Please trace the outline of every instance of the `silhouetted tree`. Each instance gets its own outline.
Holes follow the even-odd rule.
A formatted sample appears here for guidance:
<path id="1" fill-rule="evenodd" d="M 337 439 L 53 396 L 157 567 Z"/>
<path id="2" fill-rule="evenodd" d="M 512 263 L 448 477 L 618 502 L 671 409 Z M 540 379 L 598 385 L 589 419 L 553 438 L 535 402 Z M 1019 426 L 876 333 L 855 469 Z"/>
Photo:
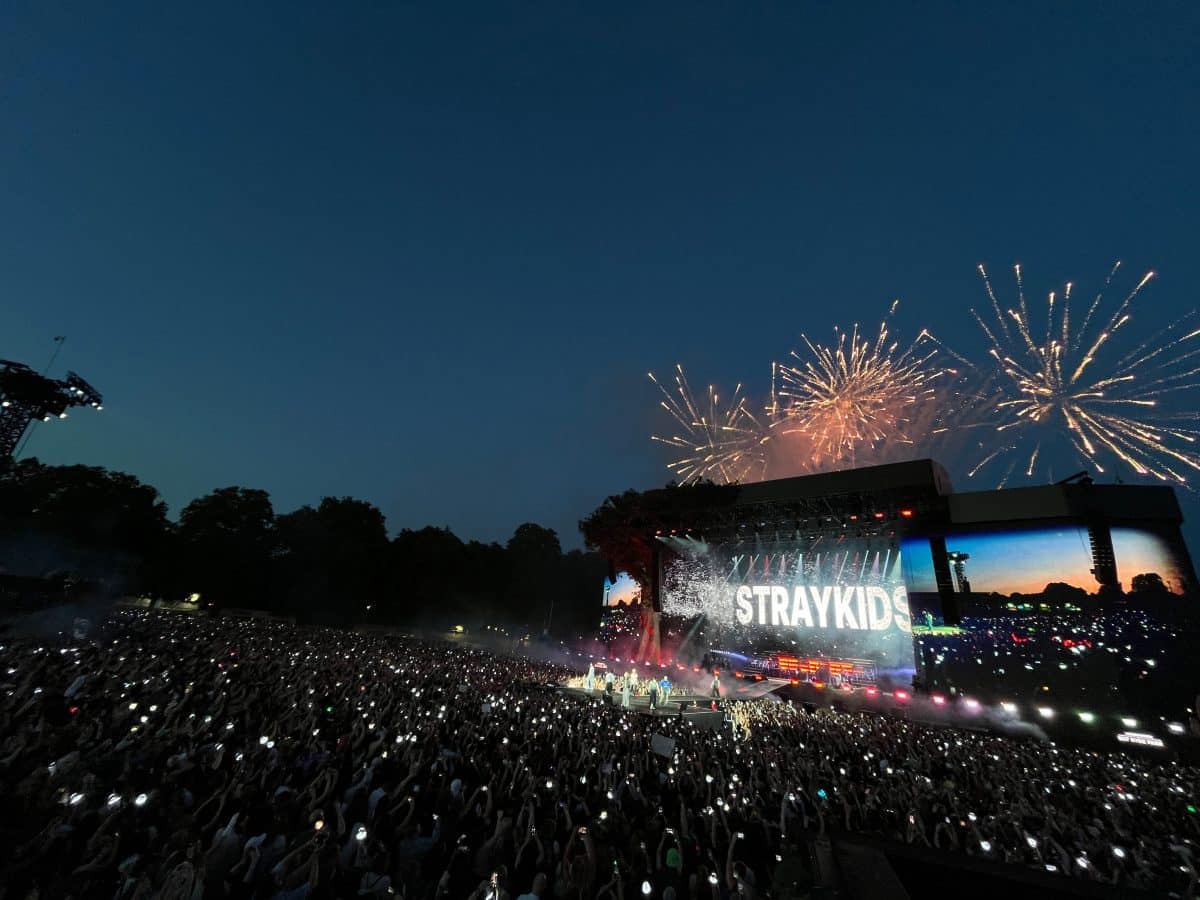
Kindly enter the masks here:
<path id="1" fill-rule="evenodd" d="M 456 589 L 462 574 L 466 558 L 464 543 L 447 528 L 426 527 L 418 530 L 404 529 L 392 540 L 388 565 L 388 603 L 391 617 L 398 621 L 444 625 L 451 624 L 448 620 L 462 614 L 465 604 Z"/>
<path id="2" fill-rule="evenodd" d="M 554 531 L 532 523 L 524 523 L 516 529 L 506 546 L 512 573 L 508 589 L 504 611 L 512 622 L 518 622 L 538 631 L 544 627 L 550 614 L 551 606 L 562 589 L 560 579 L 561 547 Z"/>
<path id="3" fill-rule="evenodd" d="M 384 582 L 388 544 L 384 515 L 372 504 L 351 498 L 324 498 L 316 509 L 306 506 L 277 518 L 277 542 L 274 555 L 281 605 L 289 611 L 328 622 L 351 622 L 384 617 L 379 602 Z"/>
<path id="4" fill-rule="evenodd" d="M 691 527 L 701 512 L 735 502 L 739 489 L 738 485 L 717 485 L 709 482 L 683 486 L 672 484 L 663 489 L 646 492 L 629 491 L 607 498 L 601 506 L 578 524 L 587 547 L 599 551 L 609 563 L 610 574 L 625 570 L 641 585 L 643 602 L 660 609 L 660 601 L 656 594 L 655 573 L 656 555 L 665 549 L 658 537 L 675 529 Z"/>
<path id="5" fill-rule="evenodd" d="M 199 592 L 203 598 L 220 606 L 262 606 L 271 603 L 271 560 L 275 539 L 274 511 L 266 491 L 228 486 L 196 499 L 182 510 L 179 526 L 181 569 L 189 590 Z"/>
<path id="6" fill-rule="evenodd" d="M 68 572 L 105 582 L 118 594 L 153 589 L 153 570 L 145 562 L 164 553 L 164 540 L 169 530 L 165 505 L 155 489 L 130 475 L 89 466 L 46 466 L 32 458 L 4 467 L 0 474 L 0 541 L 4 546 L 4 565 L 23 574 L 40 576 L 49 571 Z"/>
<path id="7" fill-rule="evenodd" d="M 1135 594 L 1144 594 L 1160 596 L 1171 593 L 1170 592 L 1162 577 L 1157 573 L 1141 573 L 1131 578 L 1131 592 Z"/>

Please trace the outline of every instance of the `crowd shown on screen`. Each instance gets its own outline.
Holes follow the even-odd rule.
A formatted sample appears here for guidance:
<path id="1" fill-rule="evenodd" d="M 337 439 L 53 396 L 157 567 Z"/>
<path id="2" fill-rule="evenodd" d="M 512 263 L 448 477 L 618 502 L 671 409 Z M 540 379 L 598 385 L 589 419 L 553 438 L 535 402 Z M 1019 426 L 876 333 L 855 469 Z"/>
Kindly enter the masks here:
<path id="1" fill-rule="evenodd" d="M 705 731 L 674 715 L 651 719 L 597 696 L 566 697 L 553 689 L 579 673 L 553 665 L 490 655 L 463 645 L 270 623 L 140 612 L 119 613 L 90 641 L 6 639 L 0 649 L 0 872 L 0 900 L 11 898 L 465 898 L 699 898 L 803 896 L 813 878 L 806 849 L 812 835 L 854 832 L 1090 879 L 1189 895 L 1196 881 L 1200 772 L 1193 768 L 858 714 L 805 711 L 771 699 L 725 704 L 727 724 Z"/>

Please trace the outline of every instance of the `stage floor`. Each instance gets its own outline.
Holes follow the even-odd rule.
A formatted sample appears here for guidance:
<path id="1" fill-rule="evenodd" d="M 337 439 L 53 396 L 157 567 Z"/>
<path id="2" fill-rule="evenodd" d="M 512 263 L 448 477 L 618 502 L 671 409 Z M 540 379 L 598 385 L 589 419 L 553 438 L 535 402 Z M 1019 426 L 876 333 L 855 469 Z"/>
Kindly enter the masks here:
<path id="1" fill-rule="evenodd" d="M 717 709 L 712 709 L 712 698 L 690 694 L 683 695 L 672 693 L 669 707 L 650 708 L 648 696 L 630 696 L 629 711 L 643 717 L 656 718 L 670 718 L 682 715 L 685 719 L 699 727 L 714 730 L 720 728 L 724 721 L 725 714 L 719 703 Z M 603 691 L 588 692 L 581 688 L 560 687 L 559 692 L 574 697 L 602 700 L 604 695 Z M 621 696 L 614 693 L 614 708 L 621 709 Z M 751 699 L 748 694 L 742 699 Z M 766 692 L 759 691 L 757 697 Z M 722 701 L 729 699 L 723 696 Z"/>
<path id="2" fill-rule="evenodd" d="M 713 698 L 706 694 L 687 693 L 673 690 L 670 697 L 669 708 L 650 710 L 649 705 L 649 697 L 645 695 L 630 695 L 630 708 L 639 712 L 654 714 L 671 715 L 678 714 L 681 702 L 688 708 L 711 708 Z M 746 681 L 739 679 L 728 685 L 722 684 L 722 695 L 718 703 L 730 700 L 751 700 L 761 698 L 787 682 L 777 683 L 769 681 Z M 604 693 L 602 689 L 589 692 L 582 688 L 561 687 L 560 690 L 573 696 L 603 699 Z M 613 697 L 614 707 L 620 707 L 622 701 L 620 692 L 614 692 Z"/>

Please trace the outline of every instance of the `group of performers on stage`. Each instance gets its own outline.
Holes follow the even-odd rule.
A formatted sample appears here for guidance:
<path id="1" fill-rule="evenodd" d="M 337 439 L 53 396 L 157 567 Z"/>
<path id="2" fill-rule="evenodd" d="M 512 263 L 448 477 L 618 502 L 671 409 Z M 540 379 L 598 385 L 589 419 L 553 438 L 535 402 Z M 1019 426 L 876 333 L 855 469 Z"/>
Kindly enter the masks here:
<path id="1" fill-rule="evenodd" d="M 664 673 L 658 682 L 652 677 L 640 681 L 636 667 L 633 667 L 626 673 L 617 676 L 611 669 L 604 672 L 602 676 L 597 674 L 594 663 L 589 663 L 588 671 L 581 684 L 572 678 L 573 686 L 580 686 L 589 693 L 600 690 L 611 705 L 620 695 L 620 707 L 629 708 L 631 696 L 648 696 L 650 709 L 668 708 L 673 688 L 670 678 Z M 721 696 L 719 676 L 714 674 L 710 691 L 713 700 L 719 700 Z"/>

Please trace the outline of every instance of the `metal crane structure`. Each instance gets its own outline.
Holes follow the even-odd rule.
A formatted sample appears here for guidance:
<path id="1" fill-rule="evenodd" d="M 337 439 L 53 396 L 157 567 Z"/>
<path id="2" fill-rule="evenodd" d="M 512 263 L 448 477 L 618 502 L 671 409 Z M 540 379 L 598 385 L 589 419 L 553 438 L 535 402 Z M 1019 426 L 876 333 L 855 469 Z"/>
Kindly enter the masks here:
<path id="1" fill-rule="evenodd" d="M 86 381 L 74 372 L 68 372 L 65 379 L 57 380 L 38 373 L 25 364 L 0 359 L 0 465 L 5 465 L 12 459 L 22 439 L 36 420 L 67 419 L 67 409 L 86 405 L 101 411 L 103 399 L 101 394 Z"/>

